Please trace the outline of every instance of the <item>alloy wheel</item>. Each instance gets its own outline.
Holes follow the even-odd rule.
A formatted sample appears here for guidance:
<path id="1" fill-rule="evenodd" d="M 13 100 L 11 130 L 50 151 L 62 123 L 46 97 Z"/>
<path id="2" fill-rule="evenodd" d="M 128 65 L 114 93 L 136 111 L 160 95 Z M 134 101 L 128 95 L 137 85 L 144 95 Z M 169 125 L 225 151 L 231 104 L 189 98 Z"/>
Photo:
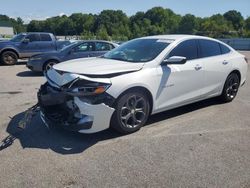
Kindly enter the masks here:
<path id="1" fill-rule="evenodd" d="M 3 60 L 5 63 L 6 64 L 10 65 L 15 64 L 16 58 L 12 53 L 6 53 L 5 55 L 4 53 Z"/>
<path id="2" fill-rule="evenodd" d="M 239 81 L 237 77 L 230 77 L 227 83 L 227 85 L 226 94 L 228 98 L 233 99 L 236 95 L 238 91 L 239 85 Z"/>
<path id="3" fill-rule="evenodd" d="M 147 113 L 146 100 L 141 96 L 133 95 L 129 97 L 123 105 L 120 113 L 120 117 L 122 122 L 122 125 L 128 128 L 135 128 L 139 126 L 147 117 Z"/>
<path id="4" fill-rule="evenodd" d="M 52 68 L 54 64 L 55 66 L 56 62 L 48 62 L 45 67 L 45 72 L 46 72 Z"/>

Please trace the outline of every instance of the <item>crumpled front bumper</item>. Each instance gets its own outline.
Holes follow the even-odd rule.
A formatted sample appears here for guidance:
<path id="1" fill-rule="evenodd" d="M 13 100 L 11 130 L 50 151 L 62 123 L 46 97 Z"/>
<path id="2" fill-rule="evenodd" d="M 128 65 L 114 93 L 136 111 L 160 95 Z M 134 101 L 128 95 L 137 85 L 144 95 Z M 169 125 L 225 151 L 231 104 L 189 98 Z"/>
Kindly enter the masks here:
<path id="1" fill-rule="evenodd" d="M 82 133 L 93 133 L 101 131 L 106 129 L 110 127 L 110 122 L 114 109 L 103 103 L 99 104 L 91 104 L 82 100 L 78 97 L 74 97 L 70 96 L 63 92 L 58 91 L 47 84 L 42 86 L 41 87 L 38 93 L 38 99 L 41 111 L 41 118 L 48 127 L 51 124 L 62 127 L 68 130 L 76 131 Z"/>

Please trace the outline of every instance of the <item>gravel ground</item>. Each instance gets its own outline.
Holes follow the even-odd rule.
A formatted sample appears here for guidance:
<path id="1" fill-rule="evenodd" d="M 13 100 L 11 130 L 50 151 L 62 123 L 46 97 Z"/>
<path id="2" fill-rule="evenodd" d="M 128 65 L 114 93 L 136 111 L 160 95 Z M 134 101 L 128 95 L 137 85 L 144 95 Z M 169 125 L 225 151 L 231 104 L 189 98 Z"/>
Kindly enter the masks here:
<path id="1" fill-rule="evenodd" d="M 38 116 L 34 117 L 31 125 L 24 132 L 18 132 L 17 123 L 23 116 L 25 110 L 36 103 L 36 93 L 39 87 L 45 80 L 41 75 L 31 72 L 22 64 L 14 66 L 0 66 L 1 75 L 0 102 L 0 140 L 8 139 L 8 144 L 0 150 L 0 187 L 107 187 L 225 187 L 246 188 L 250 187 L 250 105 L 250 83 L 249 79 L 233 102 L 228 104 L 219 104 L 216 100 L 212 99 L 190 105 L 152 116 L 148 124 L 138 132 L 127 136 L 122 136 L 110 130 L 91 135 L 76 134 L 57 129 L 49 130 L 44 126 Z M 250 52 L 241 52 L 247 55 L 250 60 Z"/>

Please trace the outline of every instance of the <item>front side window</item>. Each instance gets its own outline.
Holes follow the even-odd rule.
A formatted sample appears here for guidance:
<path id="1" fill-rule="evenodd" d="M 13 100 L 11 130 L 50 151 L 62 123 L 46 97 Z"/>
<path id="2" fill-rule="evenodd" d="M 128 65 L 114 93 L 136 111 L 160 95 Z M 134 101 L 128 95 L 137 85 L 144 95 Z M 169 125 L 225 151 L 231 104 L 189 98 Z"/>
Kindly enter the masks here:
<path id="1" fill-rule="evenodd" d="M 196 40 L 189 40 L 182 42 L 173 49 L 170 53 L 168 57 L 177 56 L 187 57 L 185 58 L 188 60 L 190 60 L 198 58 L 197 45 L 197 44 Z"/>
<path id="2" fill-rule="evenodd" d="M 29 39 L 30 42 L 35 42 L 40 41 L 40 37 L 39 34 L 30 34 L 26 36 L 26 39 Z"/>
<path id="3" fill-rule="evenodd" d="M 221 55 L 221 51 L 219 43 L 214 41 L 202 39 L 199 40 L 200 50 L 200 57 L 202 58 L 214 56 L 219 55 Z"/>
<path id="4" fill-rule="evenodd" d="M 170 44 L 170 40 L 164 39 L 136 39 L 125 43 L 118 47 L 110 51 L 103 56 L 103 58 L 112 59 L 130 62 L 146 62 L 150 61 L 154 59 Z"/>

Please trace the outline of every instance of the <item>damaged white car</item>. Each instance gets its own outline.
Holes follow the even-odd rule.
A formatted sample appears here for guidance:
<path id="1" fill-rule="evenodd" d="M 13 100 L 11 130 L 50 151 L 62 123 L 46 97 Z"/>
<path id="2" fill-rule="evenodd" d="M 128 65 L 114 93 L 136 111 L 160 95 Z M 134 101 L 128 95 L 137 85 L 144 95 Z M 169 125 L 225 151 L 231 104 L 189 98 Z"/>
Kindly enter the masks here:
<path id="1" fill-rule="evenodd" d="M 219 96 L 222 101 L 229 102 L 234 99 L 238 91 L 239 86 L 243 85 L 246 79 L 247 67 L 247 61 L 244 56 L 240 54 L 227 45 L 219 41 L 209 38 L 197 36 L 183 35 L 166 35 L 147 37 L 132 40 L 109 52 L 102 57 L 73 60 L 56 65 L 52 69 L 47 72 L 47 82 L 41 86 L 38 94 L 38 98 L 41 111 L 41 117 L 46 125 L 55 124 L 65 128 L 83 133 L 93 133 L 104 130 L 111 127 L 122 133 L 131 133 L 140 129 L 146 122 L 150 115 L 209 98 Z"/>

